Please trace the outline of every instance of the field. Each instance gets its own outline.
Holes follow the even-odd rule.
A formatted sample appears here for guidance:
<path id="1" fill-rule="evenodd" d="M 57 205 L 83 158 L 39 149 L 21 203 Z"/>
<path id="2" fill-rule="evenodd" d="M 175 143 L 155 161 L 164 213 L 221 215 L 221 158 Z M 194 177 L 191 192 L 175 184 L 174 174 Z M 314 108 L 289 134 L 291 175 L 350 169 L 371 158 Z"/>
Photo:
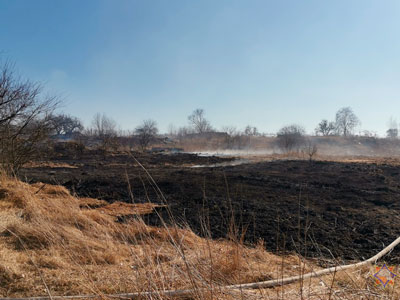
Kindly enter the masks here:
<path id="1" fill-rule="evenodd" d="M 396 283 L 385 288 L 377 284 L 373 276 L 377 269 L 372 265 L 333 273 L 309 279 L 301 277 L 324 268 L 362 261 L 376 254 L 398 237 L 399 161 L 395 159 L 356 157 L 319 157 L 311 162 L 301 157 L 276 155 L 229 157 L 206 156 L 187 153 L 108 153 L 87 149 L 82 152 L 59 151 L 42 160 L 29 163 L 21 170 L 19 179 L 1 174 L 0 179 L 0 297 L 64 296 L 69 295 L 94 295 L 98 298 L 127 298 L 120 293 L 138 293 L 134 299 L 224 299 L 399 299 L 400 291 Z M 242 289 L 225 286 L 274 280 L 276 285 L 268 288 Z M 397 265 L 400 260 L 397 248 L 376 264 Z M 300 280 L 281 287 L 276 281 L 291 276 L 300 276 Z M 185 290 L 183 297 L 166 296 L 165 291 Z"/>
<path id="2" fill-rule="evenodd" d="M 102 199 L 108 202 L 121 201 L 129 203 L 151 203 L 167 205 L 169 209 L 160 208 L 158 213 L 168 222 L 187 225 L 200 236 L 241 240 L 250 245 L 262 240 L 267 250 L 277 253 L 295 252 L 310 258 L 315 258 L 321 266 L 344 261 L 362 260 L 373 255 L 396 238 L 400 224 L 400 176 L 399 161 L 377 158 L 349 158 L 318 160 L 311 163 L 306 160 L 268 156 L 261 158 L 248 157 L 237 164 L 234 157 L 207 157 L 190 154 L 151 154 L 135 153 L 131 155 L 120 153 L 105 155 L 100 152 L 88 150 L 81 154 L 73 156 L 67 153 L 59 154 L 48 161 L 32 164 L 21 171 L 21 178 L 30 182 L 40 182 L 63 185 L 78 196 Z M 145 220 L 150 225 L 160 225 L 159 217 L 151 213 Z M 387 259 L 393 263 L 399 263 L 399 250 L 395 250 Z"/>

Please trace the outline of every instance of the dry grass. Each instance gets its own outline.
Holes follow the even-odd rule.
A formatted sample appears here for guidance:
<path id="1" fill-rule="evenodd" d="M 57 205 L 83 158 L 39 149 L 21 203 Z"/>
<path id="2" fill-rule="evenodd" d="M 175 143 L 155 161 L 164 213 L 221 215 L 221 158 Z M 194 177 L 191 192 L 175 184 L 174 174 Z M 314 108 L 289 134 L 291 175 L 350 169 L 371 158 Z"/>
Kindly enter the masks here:
<path id="1" fill-rule="evenodd" d="M 130 205 L 118 203 L 110 205 L 98 200 L 88 198 L 80 199 L 72 196 L 64 187 L 39 184 L 29 185 L 2 175 L 0 182 L 0 297 L 46 295 L 45 282 L 53 295 L 98 294 L 190 288 L 198 289 L 189 299 L 400 299 L 398 287 L 381 288 L 375 286 L 370 274 L 372 269 L 367 268 L 346 274 L 342 273 L 271 289 L 247 291 L 224 291 L 219 287 L 230 284 L 251 282 L 296 275 L 318 269 L 316 264 L 301 259 L 297 256 L 278 256 L 265 251 L 262 242 L 252 248 L 244 246 L 238 242 L 223 240 L 215 241 L 198 237 L 191 230 L 174 227 L 159 228 L 148 226 L 138 216 L 127 223 L 117 223 L 114 218 L 120 214 L 140 215 L 152 209 L 152 205 Z M 202 287 L 212 288 L 209 292 L 198 290 Z M 160 295 L 151 299 L 166 299 Z"/>
<path id="2" fill-rule="evenodd" d="M 71 168 L 75 169 L 79 167 L 78 165 L 72 165 L 65 163 L 60 162 L 44 161 L 34 161 L 24 164 L 24 168 L 56 168 L 54 169 L 61 168 Z"/>

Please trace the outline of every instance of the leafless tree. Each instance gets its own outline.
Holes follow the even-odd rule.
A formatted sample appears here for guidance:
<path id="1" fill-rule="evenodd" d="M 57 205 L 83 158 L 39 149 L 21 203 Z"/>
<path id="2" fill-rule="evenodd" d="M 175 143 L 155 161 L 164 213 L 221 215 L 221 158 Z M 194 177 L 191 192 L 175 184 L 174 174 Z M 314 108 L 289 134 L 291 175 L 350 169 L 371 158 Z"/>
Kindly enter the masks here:
<path id="1" fill-rule="evenodd" d="M 109 117 L 104 114 L 98 113 L 94 115 L 92 122 L 92 127 L 93 128 L 89 129 L 91 135 L 96 136 L 101 142 L 101 146 L 103 150 L 107 150 L 111 147 L 116 147 L 117 130 L 116 129 L 117 126 L 115 121 Z"/>
<path id="2" fill-rule="evenodd" d="M 223 131 L 221 132 L 225 132 L 230 136 L 234 136 L 238 134 L 237 128 L 234 126 L 223 126 L 221 130 Z"/>
<path id="3" fill-rule="evenodd" d="M 299 151 L 300 147 L 304 144 L 305 137 L 304 139 L 305 132 L 304 128 L 301 126 L 296 124 L 292 124 L 292 125 L 282 127 L 278 132 L 277 135 L 277 140 L 279 148 L 286 152 L 297 151 Z"/>
<path id="4" fill-rule="evenodd" d="M 258 129 L 256 127 L 248 125 L 248 127 L 247 125 L 244 131 L 244 134 L 248 136 L 255 136 L 259 135 Z"/>
<path id="5" fill-rule="evenodd" d="M 147 147 L 148 147 L 152 140 L 154 140 L 158 132 L 157 123 L 153 120 L 150 119 L 143 121 L 142 125 L 138 126 L 135 130 L 135 132 L 139 139 L 139 144 L 143 152 Z"/>
<path id="6" fill-rule="evenodd" d="M 196 133 L 203 133 L 207 132 L 212 131 L 212 128 L 208 120 L 205 119 L 204 114 L 205 114 L 203 109 L 197 109 L 192 112 L 192 114 L 188 116 L 188 119 L 190 124 Z"/>
<path id="7" fill-rule="evenodd" d="M 392 118 L 389 119 L 388 126 L 390 128 L 386 131 L 387 135 L 388 138 L 395 139 L 398 137 L 398 124 L 396 120 Z"/>
<path id="8" fill-rule="evenodd" d="M 177 134 L 179 138 L 182 138 L 187 135 L 190 134 L 194 133 L 193 128 L 184 126 L 179 128 L 178 129 Z"/>
<path id="9" fill-rule="evenodd" d="M 396 128 L 391 128 L 386 131 L 387 135 L 388 138 L 392 139 L 396 139 L 398 136 L 398 129 Z"/>
<path id="10" fill-rule="evenodd" d="M 92 127 L 95 133 L 96 134 L 100 136 L 110 134 L 108 135 L 115 134 L 116 134 L 116 122 L 112 119 L 104 114 L 102 114 L 98 113 L 94 115 L 92 122 Z"/>
<path id="11" fill-rule="evenodd" d="M 52 116 L 52 123 L 55 131 L 57 135 L 70 135 L 75 132 L 81 132 L 84 128 L 81 121 L 78 118 L 71 116 L 63 114 L 57 114 L 59 115 Z"/>
<path id="12" fill-rule="evenodd" d="M 327 122 L 329 121 L 325 119 L 320 122 L 315 130 L 315 131 L 317 135 L 320 134 L 324 136 L 328 136 L 333 134 L 335 130 L 335 123 L 333 122 Z"/>
<path id="13" fill-rule="evenodd" d="M 0 162 L 5 169 L 9 171 L 17 171 L 24 164 L 32 159 L 35 155 L 39 154 L 39 149 L 46 144 L 43 142 L 48 138 L 51 130 L 51 114 L 60 102 L 56 97 L 42 96 L 42 84 L 20 79 L 16 74 L 12 65 L 5 63 L 0 68 Z"/>
<path id="14" fill-rule="evenodd" d="M 313 142 L 311 138 L 307 138 L 309 139 L 306 139 L 305 144 L 303 150 L 303 151 L 309 158 L 309 162 L 312 163 L 312 161 L 313 157 L 317 154 L 318 150 L 318 148 L 315 142 Z"/>
<path id="15" fill-rule="evenodd" d="M 170 123 L 168 126 L 168 135 L 171 137 L 176 137 L 178 133 L 178 129 L 176 128 L 174 124 Z"/>
<path id="16" fill-rule="evenodd" d="M 335 125 L 336 123 L 336 129 L 338 133 L 339 134 L 345 136 L 351 135 L 353 132 L 356 126 L 357 126 L 361 123 L 360 122 L 358 118 L 350 107 L 346 107 L 339 109 L 336 114 Z"/>
<path id="17" fill-rule="evenodd" d="M 178 128 L 176 134 L 176 138 L 180 141 L 178 142 L 183 142 L 187 135 L 195 133 L 194 132 L 192 127 L 184 126 L 183 126 Z"/>
<path id="18" fill-rule="evenodd" d="M 231 149 L 234 147 L 235 143 L 240 136 L 240 134 L 235 126 L 226 126 L 222 127 L 222 132 L 226 132 L 227 134 L 225 138 L 225 146 L 227 149 Z"/>

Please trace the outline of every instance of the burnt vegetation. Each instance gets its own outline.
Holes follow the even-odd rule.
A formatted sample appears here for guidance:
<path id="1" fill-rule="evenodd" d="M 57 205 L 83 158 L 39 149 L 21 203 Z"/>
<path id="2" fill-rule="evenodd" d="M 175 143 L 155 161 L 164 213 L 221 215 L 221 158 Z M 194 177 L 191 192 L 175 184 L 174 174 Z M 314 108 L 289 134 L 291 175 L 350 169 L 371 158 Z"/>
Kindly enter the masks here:
<path id="1" fill-rule="evenodd" d="M 105 211 L 112 214 L 108 222 L 130 228 L 127 224 L 140 224 L 150 230 L 165 226 L 190 227 L 193 235 L 216 239 L 223 238 L 241 247 L 259 245 L 264 249 L 282 254 L 297 253 L 304 257 L 319 259 L 319 264 L 333 264 L 332 257 L 341 260 L 359 260 L 374 254 L 393 239 L 400 224 L 397 216 L 400 211 L 399 148 L 397 121 L 390 120 L 386 138 L 379 138 L 372 133 L 359 130 L 360 121 L 350 106 L 338 109 L 334 121 L 323 119 L 317 126 L 314 134 L 308 134 L 301 124 L 286 125 L 273 134 L 268 134 L 250 124 L 241 129 L 235 126 L 224 126 L 220 131 L 211 125 L 204 109 L 195 109 L 187 118 L 185 126 L 177 127 L 171 125 L 167 134 L 160 132 L 156 121 L 151 119 L 144 120 L 131 130 L 121 130 L 114 119 L 106 114 L 96 113 L 87 127 L 76 117 L 57 111 L 59 103 L 56 97 L 43 96 L 42 85 L 19 79 L 7 63 L 2 68 L 0 81 L 0 156 L 3 169 L 35 185 L 33 195 L 41 194 L 49 184 L 60 184 L 69 190 L 62 190 L 78 214 L 80 206 L 101 207 L 103 211 L 89 212 L 90 216 L 101 220 Z M 17 232 L 34 251 L 52 248 L 48 236 L 40 230 L 38 232 L 20 222 L 8 228 Z M 118 260 L 113 254 L 103 252 L 98 254 L 96 263 L 117 264 Z M 139 220 L 130 205 L 142 205 L 151 212 Z M 227 156 L 199 155 L 191 152 L 202 152 L 226 152 Z M 11 234 L 7 233 L 4 238 L 18 244 Z M 390 258 L 391 262 L 398 262 L 398 255 Z M 43 221 L 37 212 L 38 225 Z M 78 223 L 77 227 L 80 231 L 85 226 Z M 59 232 L 51 232 L 51 236 L 58 236 Z M 57 212 L 63 209 L 58 203 Z M 34 202 L 40 203 L 34 195 Z M 132 239 L 129 243 L 139 243 Z M 19 201 L 13 209 L 17 210 Z"/>

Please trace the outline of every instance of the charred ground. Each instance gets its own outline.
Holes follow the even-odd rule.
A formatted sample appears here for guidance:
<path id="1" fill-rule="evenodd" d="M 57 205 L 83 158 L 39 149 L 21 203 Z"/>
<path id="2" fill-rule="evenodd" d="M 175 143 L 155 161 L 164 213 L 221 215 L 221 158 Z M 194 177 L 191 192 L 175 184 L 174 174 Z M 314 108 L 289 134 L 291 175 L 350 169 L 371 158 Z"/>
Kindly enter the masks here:
<path id="1" fill-rule="evenodd" d="M 279 160 L 245 164 L 234 166 L 193 168 L 194 165 L 214 164 L 232 160 L 232 158 L 204 157 L 188 154 L 147 154 L 133 153 L 134 157 L 147 169 L 167 199 L 169 208 L 178 223 L 188 223 L 194 231 L 205 235 L 209 229 L 213 238 L 226 237 L 229 232 L 238 238 L 243 235 L 245 242 L 251 243 L 263 238 L 266 248 L 273 251 L 292 250 L 307 256 L 330 259 L 334 257 L 347 260 L 366 258 L 373 255 L 398 236 L 400 225 L 400 168 L 397 163 L 378 160 L 374 162 L 348 162 L 316 161 L 312 163 L 302 160 Z M 22 170 L 20 176 L 27 181 L 62 184 L 78 195 L 104 199 L 110 202 L 116 201 L 137 202 L 163 203 L 162 199 L 144 170 L 128 154 L 106 154 L 94 151 L 86 151 L 76 156 L 60 155 L 53 157 L 49 163 L 38 164 Z M 391 255 L 391 260 L 399 262 L 398 255 Z M 157 218 L 150 218 L 148 222 L 157 223 Z M 167 220 L 167 212 L 162 212 Z"/>

